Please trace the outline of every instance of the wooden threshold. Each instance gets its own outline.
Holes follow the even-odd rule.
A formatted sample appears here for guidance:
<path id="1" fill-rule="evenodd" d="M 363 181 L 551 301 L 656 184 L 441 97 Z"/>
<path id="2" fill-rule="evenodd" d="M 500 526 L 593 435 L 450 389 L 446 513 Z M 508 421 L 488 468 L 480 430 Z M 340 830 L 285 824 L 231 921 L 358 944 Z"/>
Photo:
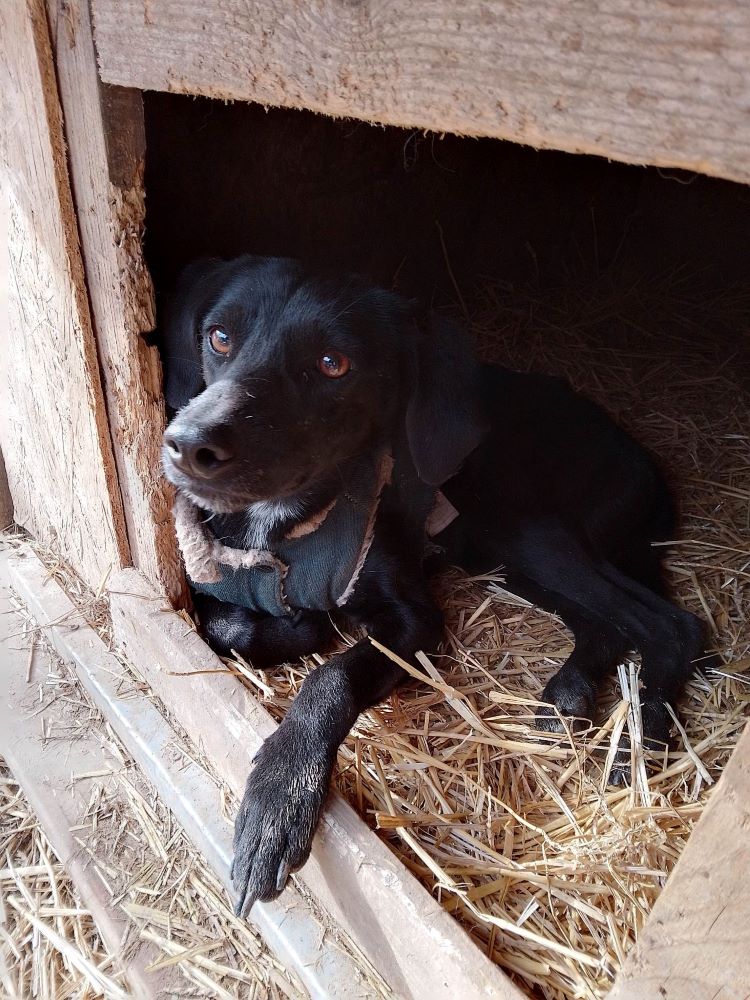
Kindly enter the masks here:
<path id="1" fill-rule="evenodd" d="M 58 663 L 40 643 L 33 651 L 33 676 L 29 677 L 30 657 L 18 634 L 23 623 L 10 599 L 10 576 L 8 555 L 0 552 L 0 754 L 21 787 L 55 854 L 76 888 L 84 908 L 89 911 L 108 952 L 116 958 L 125 975 L 128 993 L 135 1000 L 154 1000 L 179 984 L 173 974 L 149 973 L 146 967 L 159 956 L 150 944 L 127 941 L 128 920 L 112 903 L 107 886 L 97 866 L 82 847 L 80 826 L 98 786 L 115 781 L 106 774 L 118 768 L 114 758 L 105 752 L 102 741 L 96 732 L 79 732 L 65 744 L 64 753 L 58 740 L 45 740 L 39 712 L 39 693 L 37 679 L 58 672 Z M 61 703 L 53 700 L 45 708 L 44 721 L 52 732 L 67 721 Z M 112 970 L 108 970 L 107 979 L 112 979 Z"/>
<path id="2" fill-rule="evenodd" d="M 750 895 L 750 731 L 747 727 L 716 787 L 689 843 L 650 916 L 639 943 L 625 965 L 611 994 L 612 1000 L 750 1000 L 750 922 L 747 917 Z M 298 876 L 330 915 L 343 927 L 400 997 L 492 998 L 520 1000 L 520 991 L 474 947 L 461 929 L 341 798 L 334 795 L 326 808 L 309 862 Z M 276 723 L 236 678 L 221 670 L 221 663 L 184 619 L 166 607 L 137 572 L 125 569 L 112 582 L 111 602 L 116 635 L 129 657 L 180 722 L 206 750 L 220 774 L 238 795 L 242 793 L 251 757 Z"/>

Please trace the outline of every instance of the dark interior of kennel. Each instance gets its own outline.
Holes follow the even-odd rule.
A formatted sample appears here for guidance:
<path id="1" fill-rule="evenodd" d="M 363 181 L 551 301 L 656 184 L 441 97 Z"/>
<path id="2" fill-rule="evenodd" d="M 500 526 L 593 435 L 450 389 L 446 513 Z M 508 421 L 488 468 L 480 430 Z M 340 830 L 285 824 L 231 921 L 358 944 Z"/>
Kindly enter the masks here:
<path id="1" fill-rule="evenodd" d="M 746 237 L 750 229 L 750 187 L 687 172 L 613 163 L 597 157 L 536 150 L 497 140 L 430 134 L 295 111 L 160 93 L 145 93 L 147 145 L 145 254 L 157 293 L 157 321 L 181 268 L 196 258 L 247 253 L 299 257 L 315 265 L 364 273 L 375 281 L 466 320 L 484 357 L 521 369 L 534 368 L 564 375 L 582 390 L 595 396 L 622 422 L 658 451 L 658 439 L 650 440 L 637 397 L 598 381 L 599 358 L 641 356 L 630 367 L 630 381 L 649 382 L 652 395 L 668 385 L 677 411 L 688 417 L 692 396 L 681 411 L 666 373 L 669 356 L 688 354 L 704 363 L 703 372 L 730 372 L 737 391 L 750 387 L 750 268 Z M 682 461 L 665 455 L 679 491 Z"/>
<path id="2" fill-rule="evenodd" d="M 145 95 L 147 138 L 147 219 L 145 248 L 158 294 L 168 289 L 182 265 L 199 256 L 230 256 L 245 252 L 302 257 L 316 263 L 366 273 L 379 282 L 428 301 L 456 300 L 456 287 L 469 298 L 478 279 L 500 280 L 511 290 L 524 287 L 541 292 L 568 282 L 587 283 L 618 275 L 625 281 L 682 273 L 697 290 L 733 287 L 748 279 L 747 234 L 750 230 L 750 188 L 683 172 L 610 163 L 601 158 L 535 150 L 496 140 L 443 136 L 254 105 L 151 93 Z"/>

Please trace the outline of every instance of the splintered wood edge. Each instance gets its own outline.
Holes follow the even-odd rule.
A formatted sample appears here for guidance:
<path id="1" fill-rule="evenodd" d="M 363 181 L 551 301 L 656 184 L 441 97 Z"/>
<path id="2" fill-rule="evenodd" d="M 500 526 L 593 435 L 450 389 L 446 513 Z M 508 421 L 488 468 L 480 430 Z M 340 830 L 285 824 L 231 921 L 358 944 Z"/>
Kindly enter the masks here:
<path id="1" fill-rule="evenodd" d="M 399 998 L 450 1000 L 461 997 L 522 1000 L 523 994 L 474 944 L 457 922 L 448 914 L 346 802 L 333 793 L 324 812 L 310 859 L 297 877 L 337 925 L 347 934 Z M 173 611 L 137 570 L 123 570 L 110 579 L 109 590 L 115 640 L 130 661 L 164 703 L 168 711 L 202 748 L 218 773 L 238 796 L 242 795 L 252 756 L 277 725 L 268 713 L 228 670 L 185 620 Z"/>
<path id="2" fill-rule="evenodd" d="M 233 829 L 222 815 L 219 787 L 200 766 L 170 751 L 181 739 L 147 695 L 120 694 L 124 668 L 80 614 L 32 551 L 27 548 L 11 556 L 0 554 L 0 584 L 6 576 L 61 657 L 74 665 L 79 680 L 192 841 L 227 889 Z M 252 919 L 266 943 L 283 965 L 297 975 L 312 997 L 348 1000 L 367 979 L 368 972 L 332 936 L 303 896 L 291 885 L 278 901 L 254 906 Z M 37 761 L 38 719 L 32 727 L 0 727 L 0 747 L 18 780 L 29 790 L 29 799 L 55 849 L 58 831 L 78 823 L 80 816 L 67 823 L 49 818 L 48 805 L 63 797 L 49 794 L 50 789 L 63 789 L 69 780 L 70 769 L 67 756 L 58 754 L 61 771 L 38 773 L 23 763 L 27 759 Z M 162 995 L 138 967 L 127 970 L 138 998 Z M 86 867 L 75 860 L 75 851 L 62 844 L 60 856 L 77 886 L 86 875 Z M 2 672 L 0 692 L 13 682 L 10 668 Z M 111 934 L 104 939 L 116 954 L 120 938 Z M 107 919 L 116 927 L 120 917 L 108 910 Z M 25 675 L 28 656 L 24 650 L 20 669 Z M 98 900 L 100 910 L 108 906 L 108 900 Z M 22 720 L 21 713 L 11 712 L 10 718 Z M 84 895 L 86 882 L 79 886 Z"/>
<path id="3" fill-rule="evenodd" d="M 8 189 L 7 216 L 8 308 L 0 321 L 0 394 L 8 405 L 0 406 L 0 435 L 16 521 L 45 543 L 53 545 L 94 589 L 111 567 L 130 564 L 130 550 L 113 454 L 78 239 L 78 227 L 68 175 L 62 116 L 43 0 L 0 4 L 0 35 L 3 39 L 3 57 L 0 61 L 0 115 L 5 123 L 0 174 Z M 37 351 L 27 332 L 32 328 L 45 338 L 45 351 Z"/>
<path id="4" fill-rule="evenodd" d="M 141 92 L 102 85 L 98 76 L 87 3 L 72 5 L 65 0 L 48 0 L 47 4 L 67 146 L 70 176 L 77 209 L 82 253 L 97 344 L 133 564 L 149 578 L 160 583 L 172 601 L 180 605 L 187 597 L 187 588 L 171 521 L 172 488 L 163 477 L 153 475 L 160 465 L 161 435 L 166 424 L 158 349 L 147 345 L 142 335 L 155 327 L 152 283 L 143 258 L 142 235 L 145 222 L 144 182 L 145 136 Z"/>

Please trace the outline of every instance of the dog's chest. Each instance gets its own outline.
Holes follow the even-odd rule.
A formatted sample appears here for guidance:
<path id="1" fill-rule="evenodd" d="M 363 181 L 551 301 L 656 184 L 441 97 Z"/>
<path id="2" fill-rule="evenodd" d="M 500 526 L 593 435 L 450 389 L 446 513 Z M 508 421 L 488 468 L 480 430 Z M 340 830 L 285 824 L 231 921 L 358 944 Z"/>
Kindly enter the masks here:
<path id="1" fill-rule="evenodd" d="M 243 514 L 201 522 L 199 515 L 187 529 L 178 527 L 188 574 L 196 588 L 223 601 L 275 616 L 289 615 L 301 610 L 331 610 L 345 605 L 352 593 L 371 546 L 382 492 L 390 481 L 392 463 L 389 453 L 362 462 L 350 470 L 346 490 L 325 508 L 304 522 L 298 523 L 280 540 L 268 543 L 278 525 L 288 518 L 289 507 L 279 503 L 258 503 Z"/>

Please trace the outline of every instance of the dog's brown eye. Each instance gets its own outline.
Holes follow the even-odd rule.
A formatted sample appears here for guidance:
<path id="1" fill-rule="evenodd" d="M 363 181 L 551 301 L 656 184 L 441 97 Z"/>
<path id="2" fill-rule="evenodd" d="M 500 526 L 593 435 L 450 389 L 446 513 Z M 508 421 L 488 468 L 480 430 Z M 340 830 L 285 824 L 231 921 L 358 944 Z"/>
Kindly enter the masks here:
<path id="1" fill-rule="evenodd" d="M 350 362 L 347 357 L 337 352 L 329 351 L 318 359 L 316 364 L 319 371 L 328 378 L 339 378 L 347 374 L 350 369 Z"/>
<path id="2" fill-rule="evenodd" d="M 219 354 L 226 355 L 230 353 L 232 346 L 231 337 L 222 326 L 210 326 L 209 333 L 209 342 L 212 349 Z"/>

